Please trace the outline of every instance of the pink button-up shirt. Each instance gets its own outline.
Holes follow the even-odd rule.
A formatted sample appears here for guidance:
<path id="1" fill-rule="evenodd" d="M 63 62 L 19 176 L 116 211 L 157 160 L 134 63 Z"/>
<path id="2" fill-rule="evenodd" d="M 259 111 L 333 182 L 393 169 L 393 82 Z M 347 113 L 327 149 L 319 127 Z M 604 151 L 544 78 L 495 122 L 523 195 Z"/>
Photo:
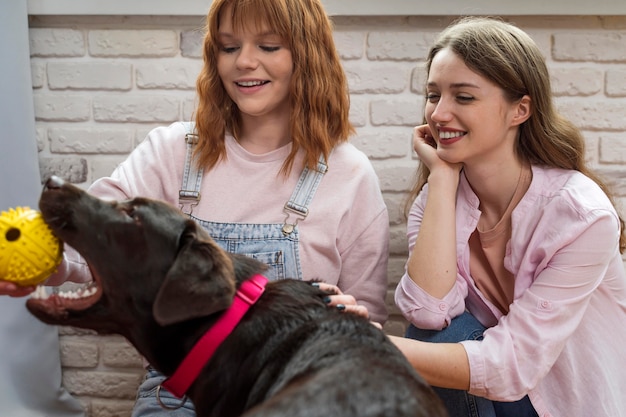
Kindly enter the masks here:
<path id="1" fill-rule="evenodd" d="M 505 267 L 515 275 L 514 302 L 505 316 L 479 292 L 470 274 L 468 241 L 480 218 L 479 201 L 462 174 L 457 195 L 456 218 L 457 281 L 450 292 L 441 299 L 430 296 L 414 283 L 405 272 L 396 290 L 396 303 L 407 319 L 420 328 L 440 329 L 467 309 L 488 328 L 483 341 L 463 341 L 470 363 L 470 393 L 498 401 L 515 401 L 528 394 L 539 416 L 577 417 L 626 416 L 626 272 L 618 249 L 619 225 L 617 214 L 607 197 L 592 180 L 578 172 L 532 166 L 533 179 L 529 189 L 512 214 L 512 237 L 506 248 Z M 409 251 L 413 249 L 420 226 L 428 191 L 427 185 L 413 203 L 408 222 Z"/>

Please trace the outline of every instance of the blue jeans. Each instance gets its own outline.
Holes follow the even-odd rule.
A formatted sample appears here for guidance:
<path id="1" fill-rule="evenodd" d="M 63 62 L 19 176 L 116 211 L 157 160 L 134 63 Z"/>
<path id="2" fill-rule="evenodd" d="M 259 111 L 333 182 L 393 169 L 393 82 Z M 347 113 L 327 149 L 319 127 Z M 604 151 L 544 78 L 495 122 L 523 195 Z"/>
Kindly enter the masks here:
<path id="1" fill-rule="evenodd" d="M 539 417 L 532 405 L 528 396 L 514 402 L 498 402 L 475 396 L 461 390 L 448 389 L 433 387 L 436 393 L 440 396 L 448 411 L 450 417 Z M 482 340 L 485 327 L 467 311 L 460 316 L 454 319 L 447 328 L 440 331 L 419 329 L 410 324 L 404 337 L 418 340 L 437 343 L 458 342 L 465 340 Z"/>

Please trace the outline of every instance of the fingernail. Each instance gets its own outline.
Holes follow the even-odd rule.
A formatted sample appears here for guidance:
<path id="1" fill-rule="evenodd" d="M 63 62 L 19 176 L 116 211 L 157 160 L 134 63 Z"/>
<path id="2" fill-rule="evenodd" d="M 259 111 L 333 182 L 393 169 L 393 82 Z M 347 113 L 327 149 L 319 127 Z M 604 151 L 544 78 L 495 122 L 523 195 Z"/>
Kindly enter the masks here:
<path id="1" fill-rule="evenodd" d="M 322 301 L 327 304 L 330 303 L 331 299 L 329 296 L 326 296 L 322 298 Z"/>
<path id="2" fill-rule="evenodd" d="M 314 287 L 319 288 L 319 283 L 317 282 L 311 282 L 310 285 Z"/>
<path id="3" fill-rule="evenodd" d="M 337 304 L 336 307 L 339 311 L 342 311 L 346 309 L 346 306 L 342 304 Z"/>

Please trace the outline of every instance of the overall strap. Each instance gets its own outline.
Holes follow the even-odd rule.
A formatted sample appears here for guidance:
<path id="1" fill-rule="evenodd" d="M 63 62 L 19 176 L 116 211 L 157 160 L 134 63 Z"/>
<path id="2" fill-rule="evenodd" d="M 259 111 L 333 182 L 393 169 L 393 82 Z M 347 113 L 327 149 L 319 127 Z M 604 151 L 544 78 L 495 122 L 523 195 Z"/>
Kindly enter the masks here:
<path id="1" fill-rule="evenodd" d="M 200 190 L 203 172 L 203 168 L 198 168 L 194 162 L 193 154 L 193 150 L 199 139 L 198 135 L 195 132 L 195 123 L 191 122 L 181 122 L 185 127 L 187 132 L 185 136 L 186 146 L 187 150 L 181 188 L 179 191 L 179 205 L 182 212 L 190 216 L 194 207 L 198 204 L 201 197 Z"/>
<path id="2" fill-rule="evenodd" d="M 309 212 L 308 207 L 313 198 L 319 184 L 323 176 L 327 172 L 328 167 L 322 154 L 318 161 L 316 170 L 311 170 L 306 166 L 300 176 L 297 184 L 288 202 L 285 203 L 283 211 L 286 215 L 282 229 L 283 234 L 286 236 L 292 233 L 299 220 L 306 218 Z M 288 221 L 291 214 L 294 214 L 296 218 L 290 222 Z"/>

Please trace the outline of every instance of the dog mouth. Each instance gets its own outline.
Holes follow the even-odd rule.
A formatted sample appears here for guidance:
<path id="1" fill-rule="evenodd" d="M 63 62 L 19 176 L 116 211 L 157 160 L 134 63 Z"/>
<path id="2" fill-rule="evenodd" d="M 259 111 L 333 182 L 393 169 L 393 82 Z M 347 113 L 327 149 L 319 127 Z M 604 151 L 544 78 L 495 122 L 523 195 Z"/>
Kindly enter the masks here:
<path id="1" fill-rule="evenodd" d="M 98 302 L 102 295 L 102 291 L 94 273 L 94 281 L 82 284 L 71 283 L 67 283 L 60 287 L 52 287 L 41 285 L 37 286 L 35 290 L 26 302 L 28 309 L 43 320 L 51 324 L 63 324 L 63 322 L 72 318 L 74 314 L 86 310 Z"/>
<path id="2" fill-rule="evenodd" d="M 100 279 L 94 269 L 90 267 L 91 271 L 92 281 L 85 283 L 66 282 L 61 286 L 53 286 L 39 285 L 26 301 L 26 306 L 32 313 L 43 321 L 52 324 L 65 324 L 73 318 L 78 318 L 79 313 L 93 306 L 101 299 L 103 293 Z M 58 177 L 51 177 L 46 183 L 40 202 L 40 209 L 46 222 L 58 238 L 65 242 L 71 235 L 64 231 L 67 228 L 72 229 L 76 226 L 67 220 L 72 212 L 72 205 L 68 202 L 77 200 L 83 193 L 66 183 Z"/>

